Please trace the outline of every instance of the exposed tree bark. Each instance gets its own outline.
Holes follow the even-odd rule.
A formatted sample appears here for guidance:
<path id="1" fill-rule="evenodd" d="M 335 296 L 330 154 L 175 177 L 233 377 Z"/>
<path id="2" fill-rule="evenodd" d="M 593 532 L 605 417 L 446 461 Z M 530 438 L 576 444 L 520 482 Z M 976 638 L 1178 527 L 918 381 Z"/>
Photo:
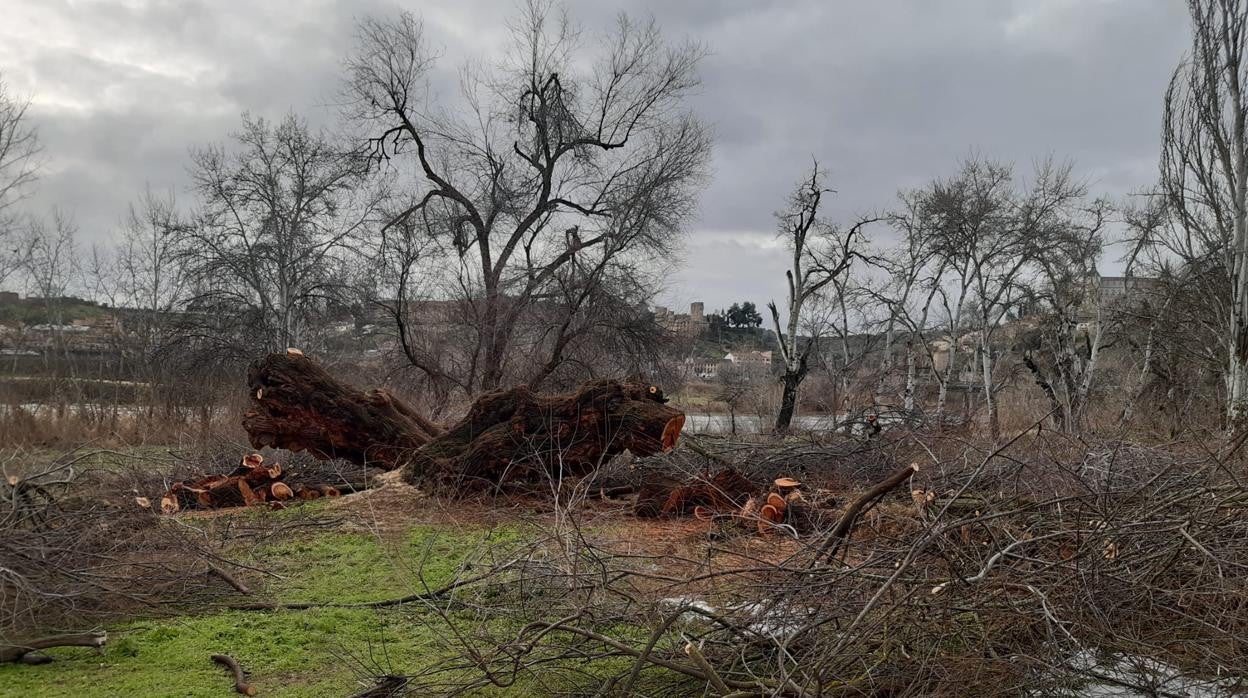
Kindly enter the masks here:
<path id="1" fill-rule="evenodd" d="M 253 445 L 306 451 L 319 458 L 335 457 L 391 469 L 404 468 L 404 479 L 453 494 L 546 477 L 583 476 L 626 449 L 642 457 L 673 449 L 684 423 L 684 413 L 667 406 L 658 386 L 607 379 L 588 382 L 573 394 L 541 395 L 524 386 L 488 393 L 479 398 L 460 421 L 444 431 L 383 390 L 364 392 L 338 381 L 315 362 L 299 353 L 267 355 L 253 364 L 249 376 L 253 407 L 242 419 Z"/>
<path id="2" fill-rule="evenodd" d="M 688 484 L 683 484 L 669 478 L 652 479 L 644 483 L 640 489 L 634 507 L 634 514 L 640 517 L 687 516 L 697 507 L 706 507 L 715 510 L 741 507 L 749 496 L 758 492 L 759 488 L 734 469 L 727 468 L 710 477 L 700 477 Z"/>
<path id="3" fill-rule="evenodd" d="M 584 476 L 626 449 L 642 457 L 669 451 L 675 446 L 685 418 L 683 413 L 660 403 L 661 393 L 653 386 L 607 379 L 588 382 L 572 394 L 538 395 L 525 386 L 489 393 L 477 399 L 466 416 L 440 436 L 414 452 L 405 467 L 405 479 L 443 491 L 457 492 L 552 477 Z"/>
<path id="4" fill-rule="evenodd" d="M 243 416 L 243 425 L 253 446 L 259 448 L 267 446 L 307 452 L 320 459 L 336 458 L 393 469 L 405 462 L 412 452 L 441 433 L 440 429 L 384 390 L 360 391 L 336 379 L 315 362 L 303 355 L 289 352 L 285 354 L 270 354 L 254 362 L 249 370 L 248 381 L 253 408 Z"/>

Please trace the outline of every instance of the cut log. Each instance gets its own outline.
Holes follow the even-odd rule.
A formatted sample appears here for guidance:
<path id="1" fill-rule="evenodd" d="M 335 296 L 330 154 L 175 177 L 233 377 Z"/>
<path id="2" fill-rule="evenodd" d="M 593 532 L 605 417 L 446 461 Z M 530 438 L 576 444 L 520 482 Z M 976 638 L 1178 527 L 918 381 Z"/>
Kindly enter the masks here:
<path id="1" fill-rule="evenodd" d="M 234 658 L 228 655 L 220 654 L 213 654 L 210 659 L 216 663 L 221 664 L 229 669 L 234 679 L 234 689 L 237 693 L 248 696 L 252 696 L 256 695 L 256 691 L 254 687 L 247 683 L 245 679 L 245 672 Z"/>
<path id="2" fill-rule="evenodd" d="M 557 475 L 576 477 L 586 475 L 625 449 L 641 457 L 666 452 L 675 446 L 684 422 L 684 414 L 664 404 L 658 387 L 633 381 L 595 380 L 568 394 L 542 395 L 522 386 L 481 395 L 459 422 L 443 430 L 385 391 L 362 392 L 337 380 L 307 356 L 275 353 L 254 362 L 248 375 L 253 407 L 242 419 L 252 445 L 304 450 L 319 458 L 336 458 L 393 469 L 403 468 L 405 479 L 428 489 L 455 494 L 488 489 Z"/>
<path id="3" fill-rule="evenodd" d="M 771 504 L 766 504 L 760 509 L 757 527 L 760 534 L 767 535 L 771 530 L 774 525 L 782 523 L 784 519 L 783 513 L 779 511 Z"/>

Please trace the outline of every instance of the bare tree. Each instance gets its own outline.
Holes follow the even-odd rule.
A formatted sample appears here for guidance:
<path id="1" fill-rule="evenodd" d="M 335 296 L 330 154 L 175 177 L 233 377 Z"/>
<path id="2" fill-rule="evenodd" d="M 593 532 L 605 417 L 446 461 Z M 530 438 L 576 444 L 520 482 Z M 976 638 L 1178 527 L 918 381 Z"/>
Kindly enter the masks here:
<path id="1" fill-rule="evenodd" d="M 724 404 L 729 409 L 730 423 L 730 434 L 737 435 L 737 413 L 756 390 L 756 386 L 752 376 L 748 372 L 731 365 L 725 365 L 720 367 L 716 375 L 714 399 Z"/>
<path id="2" fill-rule="evenodd" d="M 934 183 L 928 191 L 924 205 L 935 240 L 935 253 L 947 260 L 953 273 L 957 303 L 946 306 L 950 316 L 951 346 L 943 389 L 955 374 L 953 370 L 964 312 L 970 309 L 976 334 L 980 376 L 990 430 L 994 440 L 1000 435 L 994 372 L 1000 348 L 993 345 L 994 334 L 1017 307 L 1024 294 L 1025 277 L 1038 253 L 1063 227 L 1063 213 L 1072 201 L 1083 195 L 1083 186 L 1071 180 L 1071 167 L 1046 161 L 1037 166 L 1032 182 L 1024 191 L 1016 188 L 1011 165 L 972 158 L 963 162 L 956 177 Z M 937 408 L 938 416 L 943 408 L 943 402 Z"/>
<path id="3" fill-rule="evenodd" d="M 1223 323 L 1226 358 L 1227 416 L 1233 421 L 1243 418 L 1248 400 L 1248 96 L 1245 81 L 1248 77 L 1248 4 L 1241 0 L 1188 0 L 1188 7 L 1194 28 L 1190 55 L 1175 71 L 1165 98 L 1160 185 L 1178 225 L 1159 229 L 1175 234 L 1155 237 L 1152 242 L 1182 260 L 1185 265 L 1222 274 L 1222 290 L 1209 299 Z"/>
<path id="4" fill-rule="evenodd" d="M 121 230 L 121 240 L 116 253 L 116 270 L 118 289 L 117 304 L 141 311 L 145 317 L 145 333 L 156 333 L 163 317 L 172 312 L 185 300 L 186 280 L 183 270 L 183 255 L 179 254 L 178 241 L 190 225 L 178 213 L 175 197 L 171 191 L 164 194 L 154 192 L 148 187 L 135 205 L 131 204 Z"/>
<path id="5" fill-rule="evenodd" d="M 42 218 L 33 217 L 28 220 L 21 239 L 21 255 L 27 286 L 32 294 L 37 294 L 48 303 L 49 322 L 60 324 L 63 319 L 59 314 L 59 300 L 67 295 L 77 278 L 81 265 L 77 243 L 77 225 L 71 217 L 60 209 L 53 209 L 50 222 Z"/>
<path id="6" fill-rule="evenodd" d="M 656 25 L 619 17 L 614 30 L 594 43 L 601 51 L 581 53 L 578 32 L 564 14 L 548 3 L 533 1 L 511 27 L 512 45 L 505 65 L 490 72 L 469 65 L 463 72 L 462 107 L 438 107 L 428 99 L 427 78 L 435 63 L 420 22 L 407 13 L 388 21 L 367 18 L 358 25 L 358 47 L 348 64 L 347 90 L 352 119 L 369 133 L 373 156 L 380 162 L 415 159 L 409 202 L 390 216 L 389 228 L 411 220 L 442 241 L 450 259 L 441 264 L 458 271 L 457 289 L 475 333 L 463 382 L 469 392 L 499 387 L 516 350 L 522 321 L 538 303 L 557 296 L 560 276 L 575 262 L 601 267 L 604 279 L 638 258 L 663 256 L 670 252 L 690 212 L 709 155 L 709 139 L 701 123 L 683 108 L 684 97 L 698 84 L 696 68 L 703 51 L 694 44 L 665 44 Z M 558 337 L 534 377 L 549 375 L 549 360 L 559 360 Z"/>
<path id="7" fill-rule="evenodd" d="M 39 155 L 41 151 L 36 130 L 29 122 L 27 114 L 30 101 L 21 99 L 11 93 L 0 74 L 0 284 L 21 265 L 20 255 L 14 254 L 15 247 L 11 238 L 16 235 L 17 219 L 14 213 L 14 207 L 24 196 L 26 191 L 37 175 Z"/>
<path id="8" fill-rule="evenodd" d="M 1115 309 L 1102 304 L 1097 281 L 1096 263 L 1102 254 L 1104 232 L 1110 212 L 1109 202 L 1098 200 L 1076 212 L 1047 238 L 1048 243 L 1037 251 L 1035 262 L 1039 272 L 1039 287 L 1028 291 L 1035 296 L 1031 300 L 1042 313 L 1038 347 L 1024 352 L 1024 362 L 1049 401 L 1054 419 L 1060 428 L 1072 433 L 1080 432 L 1099 359 L 1117 320 Z"/>
<path id="9" fill-rule="evenodd" d="M 66 319 L 63 314 L 65 298 L 79 277 L 81 269 L 81 260 L 77 243 L 77 224 L 60 209 L 53 209 L 50 222 L 41 217 L 27 216 L 20 240 L 19 257 L 28 295 L 40 297 L 44 308 L 44 321 L 50 328 L 51 350 L 43 353 L 45 363 L 52 360 L 54 356 L 67 356 L 69 349 L 63 328 Z"/>
<path id="10" fill-rule="evenodd" d="M 815 161 L 808 177 L 801 182 L 790 197 L 787 209 L 777 214 L 779 233 L 789 247 L 792 257 L 791 268 L 785 271 L 788 284 L 787 325 L 782 327 L 779 311 L 774 301 L 768 303 L 784 368 L 781 380 L 783 392 L 775 424 L 776 431 L 784 432 L 789 429 L 797 404 L 799 387 L 809 372 L 811 353 L 817 341 L 813 333 L 802 341 L 798 335 L 805 319 L 803 313 L 809 302 L 835 281 L 845 276 L 858 252 L 863 229 L 876 218 L 863 218 L 847 229 L 838 228 L 822 217 L 821 207 L 825 195 L 833 192 L 823 186 L 823 173 Z"/>
<path id="11" fill-rule="evenodd" d="M 242 130 L 233 137 L 239 149 L 232 152 L 217 144 L 193 152 L 193 176 L 200 207 L 193 225 L 179 226 L 181 256 L 196 285 L 191 307 L 237 316 L 245 322 L 248 352 L 299 345 L 308 338 L 310 316 L 321 312 L 342 294 L 342 256 L 373 213 L 367 190 L 361 188 L 361 159 L 335 146 L 326 136 L 310 131 L 305 123 L 291 114 L 279 124 L 244 115 Z"/>
<path id="12" fill-rule="evenodd" d="M 926 226 L 928 222 L 923 210 L 923 192 L 907 192 L 900 195 L 901 209 L 890 217 L 894 227 L 901 233 L 900 243 L 891 250 L 874 256 L 869 261 L 889 278 L 882 291 L 872 291 L 869 285 L 864 290 L 888 307 L 889 315 L 886 331 L 886 361 L 893 361 L 894 330 L 898 324 L 905 330 L 905 376 L 901 394 L 903 410 L 908 414 L 914 413 L 919 380 L 919 356 L 925 356 L 929 366 L 934 365 L 933 354 L 927 336 L 936 300 L 943 289 L 942 282 L 950 264 L 949 259 L 933 253 L 933 246 L 937 239 Z M 941 381 L 942 397 L 940 403 L 943 409 L 944 385 Z"/>

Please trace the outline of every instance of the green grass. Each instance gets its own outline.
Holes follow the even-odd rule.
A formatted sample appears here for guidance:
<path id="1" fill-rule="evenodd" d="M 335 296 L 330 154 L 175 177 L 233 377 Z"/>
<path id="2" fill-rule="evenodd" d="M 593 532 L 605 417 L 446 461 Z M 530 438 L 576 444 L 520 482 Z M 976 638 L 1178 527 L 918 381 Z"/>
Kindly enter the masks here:
<path id="1" fill-rule="evenodd" d="M 85 650 L 62 649 L 48 652 L 58 659 L 51 665 L 30 667 L 9 665 L 0 668 L 0 696 L 229 696 L 228 672 L 208 659 L 212 653 L 229 653 L 251 672 L 251 680 L 261 694 L 297 697 L 342 696 L 352 689 L 352 671 L 342 662 L 346 654 L 384 653 L 396 668 L 416 665 L 434 648 L 428 627 L 416 622 L 405 622 L 402 611 L 381 612 L 355 609 L 318 609 L 264 613 L 228 612 L 134 624 L 112 630 L 110 644 L 102 657 Z"/>
<path id="2" fill-rule="evenodd" d="M 462 564 L 519 539 L 519 529 L 480 530 L 457 532 L 430 526 L 414 526 L 401 541 L 387 543 L 367 534 L 340 533 L 266 546 L 256 554 L 256 563 L 289 579 L 270 583 L 270 594 L 281 602 L 327 602 L 348 603 L 374 601 L 436 589 L 453 580 Z"/>
<path id="3" fill-rule="evenodd" d="M 418 605 L 381 609 L 322 609 L 264 612 L 223 611 L 172 618 L 137 621 L 110 628 L 110 643 L 102 656 L 86 649 L 68 648 L 49 651 L 57 660 L 46 666 L 0 665 L 0 696 L 230 696 L 227 671 L 209 661 L 212 653 L 230 653 L 251 672 L 251 680 L 262 696 L 344 696 L 356 688 L 353 656 L 380 671 L 413 672 L 449 655 L 436 616 Z M 267 595 L 281 602 L 355 602 L 385 599 L 440 586 L 453 578 L 460 565 L 481 557 L 488 546 L 505 546 L 521 537 L 518 529 L 452 531 L 419 525 L 391 543 L 357 533 L 329 533 L 259 546 L 253 556 L 284 579 L 267 582 Z M 525 696 L 522 685 L 507 692 Z"/>

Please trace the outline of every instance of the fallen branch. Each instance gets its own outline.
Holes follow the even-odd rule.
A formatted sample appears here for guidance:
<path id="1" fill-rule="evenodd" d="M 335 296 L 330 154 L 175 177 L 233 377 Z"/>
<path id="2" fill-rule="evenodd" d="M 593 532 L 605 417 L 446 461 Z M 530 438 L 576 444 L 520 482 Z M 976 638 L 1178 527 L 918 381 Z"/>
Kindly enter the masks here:
<path id="1" fill-rule="evenodd" d="M 820 546 L 814 558 L 815 562 L 835 554 L 841 541 L 847 538 L 858 518 L 886 494 L 908 480 L 920 469 L 918 463 L 912 463 L 895 472 L 855 499 L 846 509 Z"/>
<path id="2" fill-rule="evenodd" d="M 719 696 L 724 696 L 729 695 L 732 691 L 705 658 L 697 647 L 693 642 L 687 642 L 684 648 L 685 653 L 706 676 L 710 684 L 714 686 Z"/>
<path id="3" fill-rule="evenodd" d="M 252 696 L 256 695 L 256 689 L 245 681 L 244 672 L 239 664 L 235 659 L 228 655 L 220 654 L 213 654 L 210 659 L 216 663 L 226 666 L 232 673 L 235 681 L 234 686 L 235 690 L 240 694 L 248 696 Z"/>
<path id="4" fill-rule="evenodd" d="M 220 578 L 243 595 L 249 595 L 253 592 L 247 586 L 227 571 L 213 563 L 208 563 L 208 572 Z"/>
<path id="5" fill-rule="evenodd" d="M 107 632 L 91 632 L 87 633 L 68 634 L 45 637 L 20 644 L 0 644 L 0 664 L 19 661 L 28 653 L 55 647 L 83 647 L 102 648 L 107 642 Z"/>

